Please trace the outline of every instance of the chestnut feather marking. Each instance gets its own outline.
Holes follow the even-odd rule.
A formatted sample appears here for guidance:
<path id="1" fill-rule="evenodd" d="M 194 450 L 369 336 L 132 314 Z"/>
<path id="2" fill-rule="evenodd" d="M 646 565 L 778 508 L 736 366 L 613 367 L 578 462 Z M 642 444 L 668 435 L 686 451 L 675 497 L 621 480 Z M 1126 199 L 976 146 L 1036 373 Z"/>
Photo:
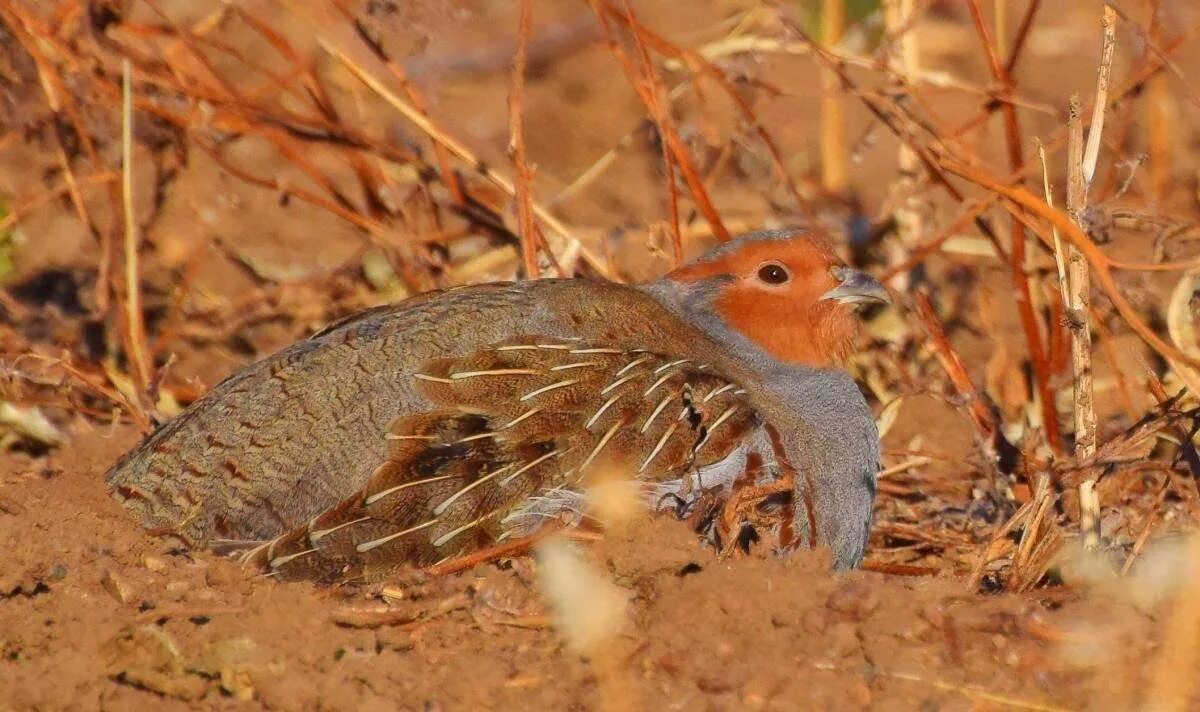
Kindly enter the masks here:
<path id="1" fill-rule="evenodd" d="M 317 541 L 325 536 L 338 530 L 352 525 L 361 523 L 370 520 L 371 516 L 365 516 L 354 520 L 348 521 L 327 529 L 311 531 L 308 536 L 310 544 L 315 545 Z"/>
<path id="2" fill-rule="evenodd" d="M 639 431 L 639 434 L 645 434 L 653 422 L 661 413 L 676 394 L 668 394 L 662 399 L 646 419 Z"/>
<path id="3" fill-rule="evenodd" d="M 500 482 L 501 487 L 507 486 L 512 480 L 521 475 L 545 461 L 560 454 L 556 449 L 551 451 L 531 461 L 510 475 Z"/>
<path id="4" fill-rule="evenodd" d="M 678 426 L 678 421 L 671 424 L 661 437 L 653 449 L 640 466 L 638 472 L 644 472 L 649 465 L 665 446 L 668 440 L 674 433 Z"/>
<path id="5" fill-rule="evenodd" d="M 599 395 L 605 395 L 612 390 L 637 377 L 637 374 L 629 374 L 609 384 L 600 390 Z"/>
<path id="6" fill-rule="evenodd" d="M 520 375 L 540 375 L 544 372 L 538 369 L 518 368 L 510 368 L 506 369 L 499 369 L 453 372 L 449 375 L 452 380 L 460 380 L 478 377 Z"/>
<path id="7" fill-rule="evenodd" d="M 589 419 L 585 424 L 585 429 L 590 429 L 609 407 L 611 407 L 624 393 L 617 393 L 612 396 L 602 404 L 599 408 Z"/>
<path id="8" fill-rule="evenodd" d="M 619 420 L 610 427 L 599 440 L 593 449 L 577 469 L 581 472 L 591 463 L 598 454 L 608 443 L 616 433 L 624 424 L 624 420 Z"/>
<path id="9" fill-rule="evenodd" d="M 455 492 L 436 506 L 433 510 L 434 516 L 441 516 L 450 505 L 462 496 L 494 478 L 498 475 L 503 473 L 512 467 L 514 463 L 510 463 L 476 479 L 476 480 Z"/>
<path id="10" fill-rule="evenodd" d="M 355 548 L 358 553 L 366 553 L 395 539 L 406 535 L 433 526 L 441 521 L 436 518 L 398 532 L 370 541 L 358 544 Z"/>
<path id="11" fill-rule="evenodd" d="M 718 416 L 708 428 L 709 434 L 733 415 L 733 414 L 739 407 L 735 405 L 730 406 Z"/>
<path id="12" fill-rule="evenodd" d="M 578 379 L 567 379 L 531 391 L 521 396 L 518 400 L 522 403 L 535 397 L 551 391 L 578 383 Z"/>
<path id="13" fill-rule="evenodd" d="M 412 487 L 454 478 L 459 475 L 444 475 L 435 477 L 417 480 L 404 483 L 381 491 L 368 496 L 364 500 L 364 505 L 369 505 L 385 497 L 398 491 Z"/>

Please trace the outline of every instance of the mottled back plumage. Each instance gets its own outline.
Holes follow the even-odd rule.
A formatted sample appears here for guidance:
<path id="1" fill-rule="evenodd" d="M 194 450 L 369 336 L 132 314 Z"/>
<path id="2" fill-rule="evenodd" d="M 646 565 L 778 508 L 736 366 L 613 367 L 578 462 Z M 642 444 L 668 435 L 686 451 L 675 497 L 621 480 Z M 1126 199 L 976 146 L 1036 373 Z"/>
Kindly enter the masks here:
<path id="1" fill-rule="evenodd" d="M 642 288 L 579 280 L 547 280 L 466 287 L 428 294 L 356 315 L 235 373 L 124 457 L 106 476 L 110 489 L 153 532 L 176 535 L 195 547 L 234 543 L 252 547 L 248 559 L 283 577 L 328 580 L 377 579 L 400 564 L 431 564 L 534 531 L 539 523 L 581 508 L 580 494 L 604 466 L 618 467 L 639 486 L 649 509 L 689 510 L 705 492 L 731 502 L 735 491 L 762 492 L 737 511 L 773 519 L 772 533 L 779 548 L 814 542 L 832 547 L 839 566 L 854 566 L 863 554 L 879 450 L 873 420 L 852 380 L 841 371 L 780 363 L 688 313 L 697 306 L 671 296 L 680 286 L 669 280 Z M 704 294 L 716 287 L 699 285 L 687 294 Z"/>

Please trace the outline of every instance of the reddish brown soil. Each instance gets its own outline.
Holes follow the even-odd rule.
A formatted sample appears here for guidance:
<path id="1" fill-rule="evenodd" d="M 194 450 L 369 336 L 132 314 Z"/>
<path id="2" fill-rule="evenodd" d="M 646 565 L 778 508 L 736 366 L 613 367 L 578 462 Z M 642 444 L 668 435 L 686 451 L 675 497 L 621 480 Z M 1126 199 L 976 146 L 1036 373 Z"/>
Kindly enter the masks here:
<path id="1" fill-rule="evenodd" d="M 1127 643 L 1121 657 L 1136 661 L 1152 648 L 1153 622 L 1127 602 L 1060 592 L 1039 596 L 975 596 L 954 579 L 905 579 L 864 572 L 834 575 L 820 555 L 799 555 L 787 560 L 715 561 L 673 520 L 647 523 L 591 549 L 595 560 L 634 596 L 627 625 L 617 639 L 620 666 L 599 684 L 590 665 L 566 649 L 546 625 L 527 561 L 483 566 L 459 576 L 397 582 L 405 598 L 390 605 L 363 590 L 317 591 L 305 584 L 276 585 L 208 553 L 184 552 L 145 536 L 104 492 L 99 474 L 134 434 L 95 430 L 36 465 L 8 456 L 0 506 L 0 541 L 10 542 L 0 583 L 0 688 L 10 709 L 96 709 L 236 707 L 242 695 L 269 709 L 365 709 L 592 708 L 614 687 L 648 708 L 697 709 L 725 708 L 814 709 L 975 709 L 1017 704 L 1076 706 L 1087 700 L 1130 701 L 1136 672 L 1098 674 L 1086 658 L 1118 639 Z M 1063 645 L 1077 639 L 1081 653 Z"/>
<path id="2" fill-rule="evenodd" d="M 633 597 L 625 624 L 598 662 L 570 652 L 548 622 L 530 558 L 519 558 L 440 578 L 404 576 L 388 588 L 324 590 L 264 580 L 211 553 L 185 551 L 143 533 L 103 489 L 103 472 L 139 436 L 127 417 L 112 425 L 113 401 L 68 391 L 73 379 L 34 384 L 28 352 L 54 358 L 67 349 L 101 383 L 102 327 L 93 318 L 98 248 L 66 197 L 36 200 L 63 178 L 35 65 L 6 35 L 0 38 L 0 195 L 5 209 L 22 208 L 0 333 L 5 379 L 0 401 L 40 403 L 67 439 L 50 450 L 5 435 L 0 461 L 0 710 L 245 708 L 288 709 L 768 709 L 1128 709 L 1144 703 L 1146 691 L 1195 675 L 1196 660 L 1163 658 L 1163 637 L 1174 619 L 1165 567 L 1123 583 L 1083 584 L 1094 577 L 1062 567 L 1072 586 L 1044 587 L 1031 594 L 978 595 L 969 584 L 970 570 L 1010 511 L 990 508 L 973 430 L 911 319 L 872 342 L 864 372 L 895 385 L 907 398 L 884 447 L 889 467 L 920 453 L 934 459 L 883 481 L 869 562 L 918 566 L 930 577 L 831 572 L 820 553 L 717 561 L 677 521 L 642 522 L 586 548 L 592 562 Z M 418 287 L 512 277 L 516 260 L 476 272 L 459 267 L 496 243 L 481 235 L 451 243 L 444 272 L 426 268 L 434 257 L 406 241 L 437 232 L 428 222 L 392 222 L 393 233 L 373 239 L 329 212 L 233 177 L 199 149 L 180 154 L 142 117 L 136 188 L 143 243 L 143 289 L 159 366 L 172 356 L 163 388 L 185 403 L 240 365 L 292 342 L 345 312 L 402 296 L 402 290 L 367 285 L 360 257 L 374 243 L 422 261 Z M 629 133 L 631 140 L 601 179 L 553 209 L 627 279 L 649 278 L 670 267 L 661 153 L 643 124 L 644 110 L 602 43 L 584 3 L 538 1 L 532 64 L 524 109 L 536 198 L 547 201 Z M 516 2 L 361 2 L 358 15 L 428 94 L 440 126 L 506 172 L 508 64 L 513 48 Z M 1023 419 L 1027 363 L 1007 270 L 994 258 L 937 255 L 929 263 L 952 338 L 971 375 L 1016 421 Z M 799 220 L 759 146 L 722 157 L 727 133 L 756 146 L 714 84 L 705 84 L 705 105 L 690 95 L 674 109 L 690 149 L 711 170 L 716 205 L 734 228 Z M 1026 137 L 1055 135 L 1065 96 L 1091 90 L 1099 49 L 1099 2 L 1046 2 L 1019 72 Z M 794 176 L 816 176 L 820 81 L 808 56 L 729 59 L 731 69 L 755 76 L 754 110 L 775 136 Z M 423 137 L 316 49 L 310 28 L 282 16 L 276 29 L 312 62 L 347 120 L 368 132 L 420 142 Z M 898 145 L 854 99 L 846 99 L 853 191 L 872 220 L 888 214 Z M 962 4 L 942 2 L 921 33 L 926 65 L 983 88 L 992 84 Z M 1152 400 L 1137 382 L 1126 404 L 1111 378 L 1115 370 L 1139 375 L 1146 350 L 1113 318 L 1115 363 L 1097 361 L 1102 439 L 1130 425 Z M 1174 176 L 1157 209 L 1196 216 L 1195 171 L 1200 162 L 1194 90 L 1172 79 L 1180 125 L 1173 135 Z M 715 27 L 746 2 L 636 2 L 644 22 L 688 46 L 723 36 Z M 1157 481 L 1132 479 L 1102 490 L 1118 564 L 1147 518 L 1123 500 L 1157 493 Z M 221 147 L 225 159 L 289 185 L 313 187 L 296 167 L 259 138 L 241 136 Z M 927 88 L 921 99 L 940 126 L 956 126 L 986 101 L 980 94 Z M 1125 272 L 1118 279 L 1136 306 L 1158 314 L 1177 275 Z M 91 96 L 86 115 L 109 171 L 118 166 L 117 107 Z M 283 74 L 291 69 L 242 26 L 229 21 L 216 36 Z M 1185 479 L 1166 499 L 1157 535 L 1189 526 L 1196 502 Z M 304 155 L 357 201 L 359 187 L 343 157 L 315 144 Z M 1003 167 L 1002 125 L 994 119 L 959 147 Z M 182 26 L 201 22 L 214 4 L 161 0 L 155 4 Z M 1152 238 L 1140 233 L 1106 248 L 1125 260 L 1150 260 Z M 1131 120 L 1126 156 L 1147 150 L 1134 110 L 1122 107 L 1119 121 Z M 1197 21 L 1192 2 L 1162 2 L 1180 29 Z M 1200 45 L 1194 39 L 1173 56 L 1183 72 L 1200 67 Z M 108 195 L 92 186 L 87 207 L 107 230 Z M 213 65 L 249 86 L 259 81 L 224 54 Z M 846 207 L 818 200 L 822 218 L 840 227 Z M 131 2 L 131 22 L 162 22 L 143 2 Z M 937 198 L 937 230 L 958 212 Z M 97 172 L 69 146 L 79 176 Z M 684 246 L 693 253 L 712 239 L 700 234 Z M 705 233 L 701 220 L 687 220 L 686 233 Z M 446 210 L 450 231 L 467 227 Z M 54 288 L 28 288 L 50 274 Z M 390 165 L 395 181 L 412 179 Z M 1128 31 L 1121 47 L 1138 46 Z"/>

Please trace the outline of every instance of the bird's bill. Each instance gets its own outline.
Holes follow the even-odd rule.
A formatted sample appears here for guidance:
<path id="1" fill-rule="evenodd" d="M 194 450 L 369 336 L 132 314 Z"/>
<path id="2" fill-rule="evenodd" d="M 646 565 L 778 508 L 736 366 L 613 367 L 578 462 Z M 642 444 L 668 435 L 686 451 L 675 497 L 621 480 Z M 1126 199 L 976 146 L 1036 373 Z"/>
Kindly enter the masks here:
<path id="1" fill-rule="evenodd" d="M 886 288 L 878 281 L 866 273 L 849 268 L 841 267 L 835 271 L 834 276 L 841 281 L 840 285 L 828 291 L 822 295 L 821 300 L 833 300 L 841 304 L 872 303 L 891 303 L 891 297 Z"/>

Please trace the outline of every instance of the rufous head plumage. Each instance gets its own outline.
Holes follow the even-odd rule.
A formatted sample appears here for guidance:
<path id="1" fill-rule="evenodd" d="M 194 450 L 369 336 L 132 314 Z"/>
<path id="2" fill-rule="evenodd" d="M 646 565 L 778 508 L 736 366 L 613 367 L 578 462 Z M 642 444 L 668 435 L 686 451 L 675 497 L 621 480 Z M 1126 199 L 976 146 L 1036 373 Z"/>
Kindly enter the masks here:
<path id="1" fill-rule="evenodd" d="M 861 328 L 855 306 L 863 302 L 889 302 L 887 290 L 870 276 L 846 266 L 826 242 L 804 231 L 772 231 L 742 236 L 671 272 L 664 278 L 683 286 L 701 286 L 712 293 L 710 307 L 725 326 L 749 340 L 769 356 L 782 362 L 819 368 L 843 365 Z"/>

